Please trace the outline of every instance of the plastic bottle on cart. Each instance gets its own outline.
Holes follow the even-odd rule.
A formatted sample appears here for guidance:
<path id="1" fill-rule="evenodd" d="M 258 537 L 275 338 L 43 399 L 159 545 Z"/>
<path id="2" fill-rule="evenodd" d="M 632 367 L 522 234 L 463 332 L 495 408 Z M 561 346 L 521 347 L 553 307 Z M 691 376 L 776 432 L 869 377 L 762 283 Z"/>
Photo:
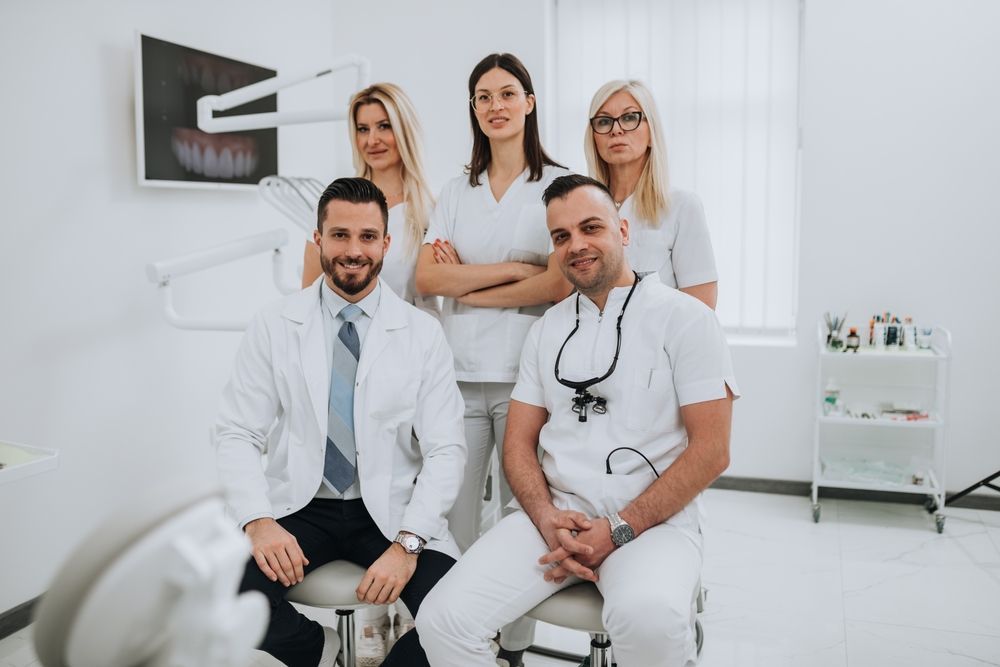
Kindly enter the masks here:
<path id="1" fill-rule="evenodd" d="M 908 316 L 904 318 L 903 333 L 903 348 L 909 350 L 917 349 L 916 330 L 912 317 Z"/>
<path id="2" fill-rule="evenodd" d="M 823 408 L 823 414 L 826 416 L 839 415 L 841 411 L 840 400 L 840 391 L 839 387 L 834 379 L 830 377 L 824 391 Z"/>
<path id="3" fill-rule="evenodd" d="M 884 322 L 880 316 L 876 316 L 873 332 L 873 346 L 877 349 L 884 349 L 885 345 L 885 326 Z"/>

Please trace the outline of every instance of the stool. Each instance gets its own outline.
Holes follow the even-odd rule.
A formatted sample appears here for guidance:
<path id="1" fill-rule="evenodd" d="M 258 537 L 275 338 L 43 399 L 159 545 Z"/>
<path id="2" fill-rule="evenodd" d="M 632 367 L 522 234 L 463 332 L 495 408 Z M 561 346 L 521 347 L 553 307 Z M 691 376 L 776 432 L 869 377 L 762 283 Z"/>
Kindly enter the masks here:
<path id="1" fill-rule="evenodd" d="M 565 628 L 587 632 L 591 636 L 589 659 L 589 667 L 611 667 L 608 658 L 611 642 L 602 622 L 603 598 L 596 586 L 589 582 L 581 582 L 561 590 L 540 603 L 525 615 L 531 618 Z M 704 637 L 700 622 L 696 617 L 695 626 L 697 653 L 701 653 Z M 704 606 L 704 590 L 699 584 L 699 592 L 697 600 L 697 612 L 702 613 Z"/>
<path id="2" fill-rule="evenodd" d="M 355 667 L 356 663 L 354 629 L 354 611 L 369 604 L 357 601 L 356 590 L 366 570 L 359 566 L 347 561 L 337 560 L 325 564 L 308 573 L 302 582 L 290 588 L 286 600 L 308 606 L 335 610 L 338 617 L 337 631 L 340 637 L 343 656 L 343 667 Z"/>

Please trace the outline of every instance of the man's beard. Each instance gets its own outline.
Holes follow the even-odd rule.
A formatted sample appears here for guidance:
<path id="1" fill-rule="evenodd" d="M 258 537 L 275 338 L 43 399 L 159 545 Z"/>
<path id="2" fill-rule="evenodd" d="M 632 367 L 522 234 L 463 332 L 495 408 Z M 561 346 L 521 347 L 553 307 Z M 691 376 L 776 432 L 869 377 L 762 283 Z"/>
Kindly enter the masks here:
<path id="1" fill-rule="evenodd" d="M 324 272 L 331 280 L 336 287 L 346 294 L 352 296 L 359 293 L 368 287 L 371 282 L 377 278 L 383 265 L 383 259 L 375 263 L 362 259 L 361 263 L 368 262 L 369 270 L 365 273 L 348 276 L 343 276 L 338 273 L 338 263 L 343 257 L 332 258 L 321 255 L 321 266 Z"/>
<path id="2" fill-rule="evenodd" d="M 600 269 L 588 276 L 583 276 L 573 273 L 572 270 L 564 272 L 567 279 L 580 293 L 588 296 L 606 291 L 615 283 L 622 269 L 622 257 L 610 257 L 606 253 L 597 257 Z"/>

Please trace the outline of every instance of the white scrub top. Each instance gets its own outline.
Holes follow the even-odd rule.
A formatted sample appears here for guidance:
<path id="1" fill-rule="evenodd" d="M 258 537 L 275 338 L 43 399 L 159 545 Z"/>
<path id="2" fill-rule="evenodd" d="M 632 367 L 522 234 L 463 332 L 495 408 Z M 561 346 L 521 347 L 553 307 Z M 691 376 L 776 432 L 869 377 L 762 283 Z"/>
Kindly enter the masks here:
<path id="1" fill-rule="evenodd" d="M 444 187 L 433 212 L 425 240 L 430 243 L 437 239 L 450 241 L 464 264 L 482 264 L 518 261 L 545 266 L 552 247 L 546 224 L 545 208 L 542 199 L 543 192 L 556 177 L 570 173 L 565 168 L 545 166 L 540 181 L 529 182 L 527 169 L 511 184 L 499 202 L 493 196 L 487 172 L 480 174 L 481 186 L 470 187 L 467 174 L 451 180 Z M 469 382 L 498 382 L 513 383 L 516 379 L 521 349 L 529 328 L 546 309 L 546 305 L 517 308 L 482 308 L 462 305 L 452 298 L 444 298 L 441 315 L 444 331 L 455 358 L 457 380 Z"/>
<path id="2" fill-rule="evenodd" d="M 622 204 L 619 210 L 620 217 L 629 220 L 630 243 L 626 248 L 626 255 L 632 268 L 641 274 L 658 272 L 663 283 L 676 289 L 718 281 L 715 259 L 703 206 L 699 198 L 693 193 L 681 190 L 671 190 L 669 194 L 670 204 L 668 214 L 660 219 L 660 225 L 654 228 L 636 216 L 634 197 L 630 195 Z"/>
<path id="3" fill-rule="evenodd" d="M 384 261 L 380 276 L 398 296 L 408 303 L 413 304 L 416 293 L 415 286 L 415 271 L 418 247 L 414 249 L 410 247 L 409 235 L 406 226 L 406 203 L 401 203 L 389 209 L 388 224 L 388 233 L 391 237 L 390 247 Z"/>
<path id="4" fill-rule="evenodd" d="M 682 406 L 726 397 L 726 386 L 738 397 L 728 345 L 714 312 L 695 298 L 664 286 L 655 274 L 641 279 L 622 319 L 621 352 L 613 375 L 589 389 L 593 395 L 607 398 L 607 414 L 594 414 L 591 403 L 587 422 L 580 422 L 572 409 L 573 390 L 557 382 L 554 371 L 557 354 L 575 324 L 576 293 L 553 307 L 532 327 L 524 347 L 518 380 L 511 399 L 546 408 L 551 416 L 540 432 L 541 462 L 556 506 L 597 516 L 620 511 L 657 479 L 647 463 L 636 452 L 620 451 L 611 456 L 612 475 L 606 474 L 606 459 L 614 448 L 625 446 L 641 451 L 660 475 L 683 452 L 688 442 L 680 411 Z M 602 316 L 593 302 L 580 295 L 580 329 L 566 344 L 559 365 L 561 378 L 578 382 L 606 374 L 615 354 L 616 322 L 630 287 L 613 288 Z M 697 531 L 699 512 L 697 499 L 667 521 L 682 528 Z"/>

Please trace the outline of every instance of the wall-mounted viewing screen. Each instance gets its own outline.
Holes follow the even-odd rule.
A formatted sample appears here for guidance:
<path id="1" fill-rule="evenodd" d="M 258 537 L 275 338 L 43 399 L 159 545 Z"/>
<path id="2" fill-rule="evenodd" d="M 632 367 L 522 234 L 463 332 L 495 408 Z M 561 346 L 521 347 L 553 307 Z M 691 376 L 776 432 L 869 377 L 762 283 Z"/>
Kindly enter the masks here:
<path id="1" fill-rule="evenodd" d="M 197 129 L 196 101 L 202 96 L 222 93 L 277 76 L 276 71 L 165 41 L 137 33 L 136 60 L 136 109 L 138 180 L 141 185 L 182 187 L 243 188 L 255 185 L 261 178 L 278 172 L 277 129 L 272 129 L 210 134 Z M 216 114 L 226 116 L 277 111 L 277 94 Z"/>

